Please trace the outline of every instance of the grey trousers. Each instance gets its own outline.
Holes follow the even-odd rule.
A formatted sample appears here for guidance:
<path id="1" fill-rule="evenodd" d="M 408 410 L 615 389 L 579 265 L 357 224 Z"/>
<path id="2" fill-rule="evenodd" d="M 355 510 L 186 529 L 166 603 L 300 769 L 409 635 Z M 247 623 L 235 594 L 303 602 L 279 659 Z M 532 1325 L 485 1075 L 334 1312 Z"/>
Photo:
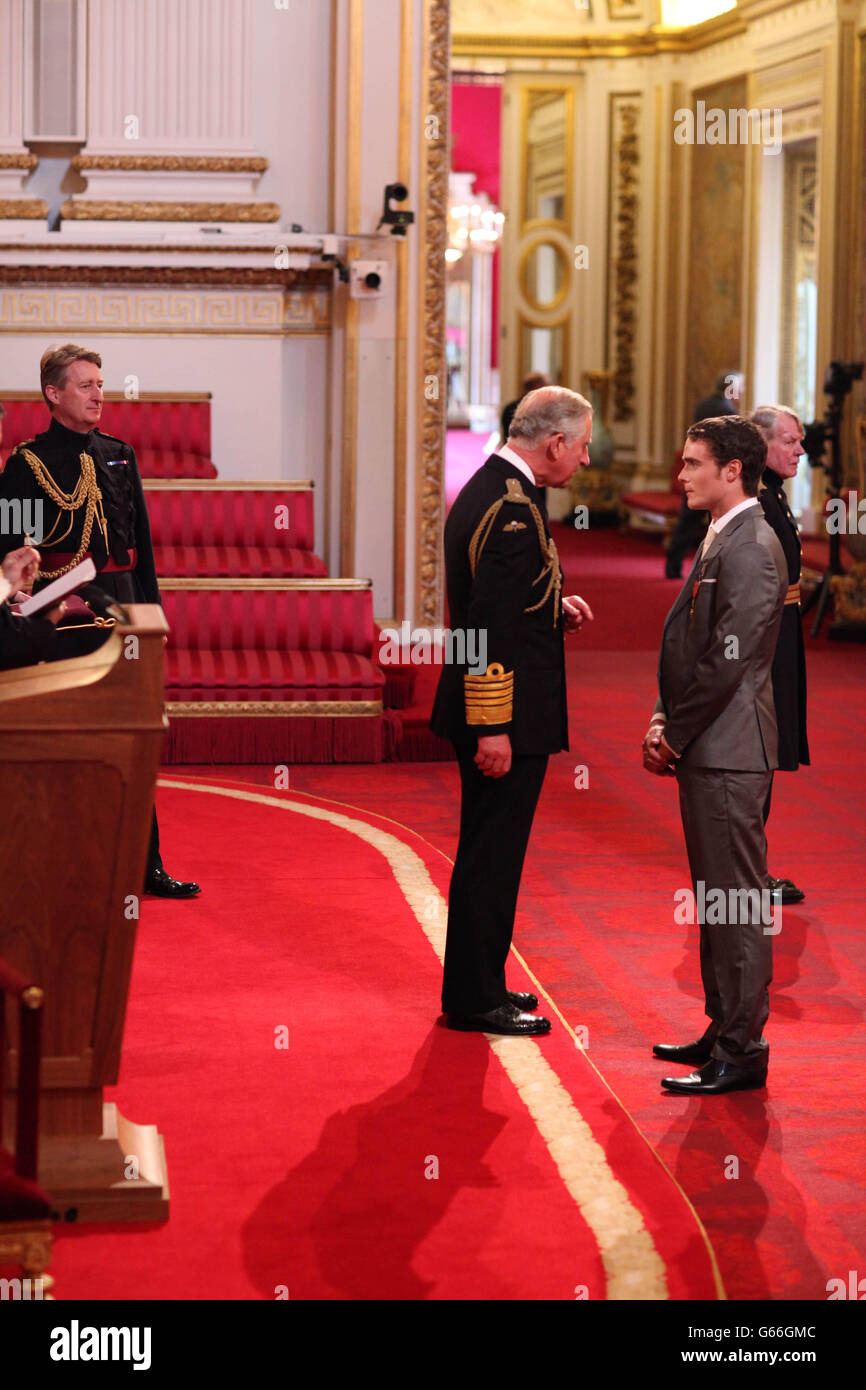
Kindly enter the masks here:
<path id="1" fill-rule="evenodd" d="M 767 854 L 763 812 L 772 781 L 772 773 L 677 767 L 681 814 L 700 926 L 700 962 L 706 1009 L 715 1039 L 711 1056 L 737 1064 L 758 1064 L 770 1051 L 761 1034 L 769 1013 L 768 987 L 772 978 L 772 933 L 768 933 Z"/>

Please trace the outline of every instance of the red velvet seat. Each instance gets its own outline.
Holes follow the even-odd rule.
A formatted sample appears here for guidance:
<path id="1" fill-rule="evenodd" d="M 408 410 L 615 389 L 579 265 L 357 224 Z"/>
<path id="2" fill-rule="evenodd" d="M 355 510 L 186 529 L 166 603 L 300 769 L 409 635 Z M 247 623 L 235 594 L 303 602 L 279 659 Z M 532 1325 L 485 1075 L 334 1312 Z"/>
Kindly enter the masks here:
<path id="1" fill-rule="evenodd" d="M 49 1197 L 35 1180 L 15 1174 L 13 1158 L 4 1150 L 0 1148 L 0 1223 L 14 1223 L 51 1220 L 52 1205 Z"/>
<path id="2" fill-rule="evenodd" d="M 157 573 L 164 578 L 197 578 L 230 577 L 240 579 L 266 577 L 324 578 L 327 573 L 324 563 L 314 552 L 313 484 L 264 483 L 252 486 L 184 482 L 173 485 L 152 481 L 144 489 L 155 548 Z"/>
<path id="3" fill-rule="evenodd" d="M 311 551 L 279 546 L 236 546 L 221 544 L 203 546 L 175 545 L 154 545 L 157 574 L 162 578 L 201 578 L 216 577 L 261 578 L 269 577 L 324 578 L 328 574 L 324 562 Z"/>
<path id="4" fill-rule="evenodd" d="M 166 655 L 166 699 L 171 702 L 204 701 L 276 701 L 287 702 L 378 701 L 382 699 L 385 674 L 370 658 L 353 652 L 332 651 L 212 650 L 169 650 Z"/>
<path id="5" fill-rule="evenodd" d="M 673 465 L 669 489 L 635 491 L 624 493 L 620 500 L 620 508 L 628 524 L 639 529 L 671 531 L 680 512 L 684 492 L 683 485 L 677 480 L 682 467 L 682 452 L 678 451 Z"/>
<path id="6" fill-rule="evenodd" d="M 143 449 L 135 452 L 142 478 L 179 478 L 213 479 L 217 477 L 216 467 L 210 459 L 197 454 L 182 452 L 176 452 L 166 449 Z"/>
<path id="7" fill-rule="evenodd" d="M 152 398 L 148 395 L 129 401 L 118 392 L 106 393 L 99 427 L 102 432 L 117 437 L 134 449 L 142 476 L 216 478 L 217 470 L 211 459 L 210 398 L 176 400 Z M 22 392 L 15 395 L 2 395 L 6 413 L 3 421 L 3 460 L 20 443 L 47 429 L 52 418 L 40 393 Z"/>

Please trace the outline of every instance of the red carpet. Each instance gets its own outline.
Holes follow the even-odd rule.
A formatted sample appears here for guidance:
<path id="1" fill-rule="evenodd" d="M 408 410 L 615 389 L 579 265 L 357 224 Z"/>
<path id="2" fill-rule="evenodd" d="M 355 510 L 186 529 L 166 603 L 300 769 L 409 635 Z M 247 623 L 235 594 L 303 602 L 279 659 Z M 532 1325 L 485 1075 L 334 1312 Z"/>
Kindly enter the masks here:
<path id="1" fill-rule="evenodd" d="M 866 1217 L 861 1179 L 866 1164 L 866 1078 L 863 1071 L 866 964 L 862 895 L 866 872 L 866 741 L 861 730 L 866 656 L 864 647 L 807 640 L 811 767 L 777 777 L 769 831 L 771 872 L 791 876 L 806 890 L 806 902 L 784 910 L 782 933 L 774 940 L 775 970 L 768 1035 L 772 1061 L 768 1091 L 692 1102 L 669 1096 L 657 1086 L 663 1067 L 648 1054 L 652 1041 L 686 1041 L 704 1029 L 696 946 L 688 929 L 673 924 L 673 894 L 688 881 L 674 786 L 651 779 L 640 767 L 639 745 L 654 701 L 657 648 L 663 618 L 678 588 L 661 577 L 661 549 L 645 540 L 592 531 L 557 540 L 566 562 L 566 592 L 579 592 L 592 604 L 597 620 L 568 645 L 571 752 L 553 759 L 536 819 L 518 915 L 516 946 L 573 1027 L 586 1026 L 591 1056 L 693 1201 L 716 1251 L 728 1296 L 735 1299 L 827 1299 L 827 1281 L 866 1267 Z M 448 853 L 456 846 L 458 779 L 453 763 L 362 769 L 298 769 L 292 784 L 399 817 Z M 577 792 L 573 769 L 585 763 L 590 787 Z"/>
<path id="2" fill-rule="evenodd" d="M 274 1298 L 285 1287 L 292 1299 L 573 1299 L 581 1288 L 589 1298 L 715 1298 L 722 1290 L 691 1206 L 563 1026 L 541 1043 L 457 1035 L 434 1025 L 441 970 L 426 931 L 433 932 L 451 868 L 443 856 L 395 823 L 289 792 L 250 801 L 251 787 L 171 789 L 171 779 L 158 797 L 164 844 L 186 842 L 208 891 L 196 905 L 148 901 L 142 916 L 118 1103 L 130 1118 L 158 1123 L 165 1138 L 172 1189 L 172 1218 L 163 1228 L 60 1227 L 53 1268 L 59 1298 Z M 515 961 L 512 986 L 530 987 Z M 288 1048 L 274 1046 L 280 1029 L 288 1029 Z M 239 845 L 243 847 L 244 881 L 236 873 Z"/>
<path id="3" fill-rule="evenodd" d="M 651 1042 L 691 1038 L 703 1027 L 697 957 L 690 930 L 673 924 L 673 894 L 687 878 L 674 788 L 643 773 L 638 750 L 653 700 L 658 633 L 677 586 L 660 578 L 661 552 L 644 541 L 585 532 L 563 545 L 569 590 L 589 599 L 597 621 L 568 646 L 572 752 L 553 759 L 534 828 L 518 917 L 512 987 L 522 987 L 521 959 L 556 1024 L 549 1040 L 514 1046 L 541 1058 L 564 1090 L 566 1116 L 581 1115 L 606 1161 L 595 1171 L 618 1184 L 641 1219 L 647 1264 L 605 1237 L 585 1188 L 575 1197 L 523 1095 L 487 1041 L 434 1028 L 441 974 L 423 920 L 447 885 L 448 866 L 431 848 L 454 854 L 459 784 L 453 763 L 292 768 L 290 801 L 329 795 L 418 854 L 436 886 L 413 912 L 378 851 L 347 830 L 272 807 L 163 788 L 159 803 L 168 868 L 200 877 L 206 890 L 196 904 L 147 903 L 142 918 L 118 1102 L 131 1119 L 158 1122 L 165 1137 L 172 1188 L 172 1220 L 150 1231 L 63 1228 L 54 1265 L 59 1296 L 272 1298 L 280 1285 L 294 1297 L 557 1298 L 621 1296 L 617 1264 L 652 1280 L 660 1260 L 667 1297 L 714 1297 L 715 1283 L 701 1231 L 667 1169 L 685 1192 L 708 1234 L 730 1299 L 826 1300 L 828 1282 L 866 1264 L 866 1226 L 862 1198 L 866 1088 L 862 1068 L 866 969 L 861 900 L 866 864 L 866 754 L 861 726 L 866 650 L 821 641 L 808 644 L 812 767 L 777 777 L 770 828 L 771 870 L 794 877 L 808 893 L 802 906 L 785 909 L 771 994 L 771 1073 L 767 1092 L 691 1101 L 660 1091 Z M 273 797 L 267 767 L 213 773 Z M 289 1027 L 289 1051 L 273 1049 L 274 1028 Z M 574 768 L 586 764 L 590 786 L 576 791 Z M 585 1030 L 586 1056 L 575 1049 L 569 1030 Z M 439 1160 L 439 1179 L 423 1177 L 431 1155 Z M 667 1167 L 653 1159 L 634 1122 Z"/>

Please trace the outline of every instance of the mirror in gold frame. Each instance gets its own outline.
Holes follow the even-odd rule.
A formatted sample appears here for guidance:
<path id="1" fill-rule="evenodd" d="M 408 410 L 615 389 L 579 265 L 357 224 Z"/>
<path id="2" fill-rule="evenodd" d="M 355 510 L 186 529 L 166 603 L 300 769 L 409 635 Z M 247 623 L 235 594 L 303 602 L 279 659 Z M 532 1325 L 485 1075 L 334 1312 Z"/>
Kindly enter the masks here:
<path id="1" fill-rule="evenodd" d="M 551 312 L 558 308 L 568 294 L 569 284 L 569 266 L 567 256 L 561 245 L 549 238 L 540 238 L 525 247 L 520 260 L 520 288 L 528 306 L 539 312 Z"/>
<path id="2" fill-rule="evenodd" d="M 524 226 L 538 221 L 558 224 L 568 229 L 571 219 L 571 189 L 573 110 L 572 89 L 551 86 L 527 88 L 524 92 L 522 132 L 523 182 L 522 205 Z"/>
<path id="3" fill-rule="evenodd" d="M 521 327 L 521 355 L 520 376 L 522 381 L 533 372 L 544 372 L 554 385 L 568 385 L 568 375 L 566 323 L 550 326 L 538 326 L 524 321 Z"/>

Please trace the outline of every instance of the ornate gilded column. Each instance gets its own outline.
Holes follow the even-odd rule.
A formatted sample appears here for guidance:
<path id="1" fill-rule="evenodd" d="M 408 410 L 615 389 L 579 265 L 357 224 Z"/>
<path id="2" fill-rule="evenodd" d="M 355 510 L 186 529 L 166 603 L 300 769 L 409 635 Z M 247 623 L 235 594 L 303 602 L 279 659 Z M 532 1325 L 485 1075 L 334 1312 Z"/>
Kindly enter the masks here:
<path id="1" fill-rule="evenodd" d="M 445 502 L 444 462 L 447 373 L 445 350 L 446 261 L 450 152 L 450 0 L 425 0 L 425 57 L 422 114 L 422 181 L 424 190 L 419 221 L 421 283 L 418 370 L 418 467 L 416 483 L 416 611 L 420 623 L 433 626 L 440 621 L 442 610 L 442 538 Z"/>

